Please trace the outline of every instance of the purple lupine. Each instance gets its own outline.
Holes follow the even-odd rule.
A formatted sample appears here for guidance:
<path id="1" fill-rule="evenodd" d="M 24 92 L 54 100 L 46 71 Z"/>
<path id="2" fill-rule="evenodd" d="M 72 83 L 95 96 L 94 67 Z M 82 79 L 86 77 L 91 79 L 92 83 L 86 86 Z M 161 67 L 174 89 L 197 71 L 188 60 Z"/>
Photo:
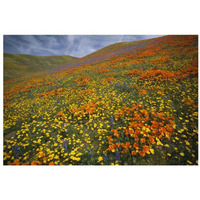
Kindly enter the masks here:
<path id="1" fill-rule="evenodd" d="M 120 153 L 121 152 L 117 151 L 116 150 L 115 155 L 116 160 L 120 160 Z"/>
<path id="2" fill-rule="evenodd" d="M 65 132 L 66 133 L 69 131 L 66 129 Z"/>
<path id="3" fill-rule="evenodd" d="M 103 99 L 105 96 L 103 92 L 102 95 Z"/>
<path id="4" fill-rule="evenodd" d="M 127 85 L 125 80 L 124 83 L 124 87 L 127 88 Z"/>
<path id="5" fill-rule="evenodd" d="M 17 157 L 18 159 L 21 153 L 22 153 L 18 145 L 16 145 L 14 146 L 15 156 L 14 156 L 16 160 Z"/>
<path id="6" fill-rule="evenodd" d="M 57 103 L 59 103 L 60 102 L 58 98 Z"/>
<path id="7" fill-rule="evenodd" d="M 65 150 L 66 152 L 67 150 L 67 142 L 64 140 L 62 145 Z"/>
<path id="8" fill-rule="evenodd" d="M 114 125 L 114 121 L 113 117 L 110 117 L 110 126 L 113 126 Z"/>
<path id="9" fill-rule="evenodd" d="M 89 154 L 89 158 L 91 158 L 93 155 L 94 154 Z"/>
<path id="10" fill-rule="evenodd" d="M 123 96 L 122 101 L 124 104 L 125 102 L 125 98 Z"/>
<path id="11" fill-rule="evenodd" d="M 184 83 L 182 86 L 182 91 L 184 91 L 185 93 L 186 89 L 186 85 Z"/>
<path id="12" fill-rule="evenodd" d="M 103 160 L 104 158 L 104 161 L 108 161 L 108 157 L 105 153 Z"/>

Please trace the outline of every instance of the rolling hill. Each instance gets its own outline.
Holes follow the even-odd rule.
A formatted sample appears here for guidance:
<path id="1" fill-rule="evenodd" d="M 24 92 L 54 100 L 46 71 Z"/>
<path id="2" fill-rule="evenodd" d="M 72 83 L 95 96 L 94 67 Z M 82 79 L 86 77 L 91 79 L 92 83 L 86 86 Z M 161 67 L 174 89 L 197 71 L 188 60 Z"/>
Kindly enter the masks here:
<path id="1" fill-rule="evenodd" d="M 147 39 L 138 41 L 127 42 L 117 43 L 107 46 L 101 49 L 82 58 L 76 59 L 69 63 L 65 65 L 56 67 L 52 69 L 52 73 L 63 69 L 72 68 L 92 64 L 97 64 L 108 61 L 109 59 L 113 60 L 115 57 L 117 60 L 118 56 L 122 61 L 130 60 L 128 61 L 133 60 L 137 58 L 143 59 L 147 58 L 149 59 L 154 56 L 164 56 L 164 54 L 169 55 L 173 59 L 178 59 L 180 52 L 173 52 L 177 50 L 177 47 L 180 47 L 180 50 L 187 47 L 185 50 L 191 51 L 191 48 L 197 44 L 198 40 L 197 36 L 177 35 L 168 35 L 170 36 L 165 36 L 151 39 Z M 161 53 L 159 46 L 163 47 Z M 192 41 L 195 43 L 190 43 Z M 189 43 L 189 39 L 191 40 Z"/>
<path id="2" fill-rule="evenodd" d="M 54 56 L 34 56 L 30 55 L 14 54 L 4 53 L 4 80 L 8 80 L 10 79 L 22 77 L 28 74 L 30 74 L 40 72 L 44 72 L 57 66 L 58 66 L 69 63 L 77 58 L 69 56 L 64 55 Z"/>

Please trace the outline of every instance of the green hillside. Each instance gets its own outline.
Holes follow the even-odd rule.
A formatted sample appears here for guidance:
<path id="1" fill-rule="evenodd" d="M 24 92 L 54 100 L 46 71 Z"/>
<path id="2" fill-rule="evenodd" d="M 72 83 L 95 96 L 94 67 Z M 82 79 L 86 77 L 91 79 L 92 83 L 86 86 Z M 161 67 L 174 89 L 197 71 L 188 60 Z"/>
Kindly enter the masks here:
<path id="1" fill-rule="evenodd" d="M 14 54 L 4 53 L 4 80 L 10 80 L 8 79 L 18 78 L 28 74 L 39 72 L 44 72 L 57 66 L 58 66 L 69 63 L 77 58 L 69 56 L 66 55 L 52 56 L 34 56 L 30 55 Z"/>

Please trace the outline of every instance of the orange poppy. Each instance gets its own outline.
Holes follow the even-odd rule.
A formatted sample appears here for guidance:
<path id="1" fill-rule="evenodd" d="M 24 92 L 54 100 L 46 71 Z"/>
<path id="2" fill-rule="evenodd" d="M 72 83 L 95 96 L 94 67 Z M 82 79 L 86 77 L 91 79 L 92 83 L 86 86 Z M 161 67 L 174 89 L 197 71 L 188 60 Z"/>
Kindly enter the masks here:
<path id="1" fill-rule="evenodd" d="M 116 147 L 119 148 L 120 144 L 121 143 L 116 143 Z"/>
<path id="2" fill-rule="evenodd" d="M 21 164 L 24 165 L 29 165 L 29 160 L 28 162 Z"/>
<path id="3" fill-rule="evenodd" d="M 113 139 L 112 140 L 112 136 L 108 136 L 109 143 L 112 143 Z"/>
<path id="4" fill-rule="evenodd" d="M 141 151 L 139 151 L 139 153 L 143 158 L 145 156 L 145 152 Z"/>
<path id="5" fill-rule="evenodd" d="M 134 143 L 134 147 L 137 149 L 139 149 L 139 144 L 138 143 Z"/>
<path id="6" fill-rule="evenodd" d="M 137 129 L 135 132 L 136 134 L 140 134 L 140 130 Z"/>
<path id="7" fill-rule="evenodd" d="M 135 138 L 135 141 L 138 142 L 139 140 L 139 138 Z"/>
<path id="8" fill-rule="evenodd" d="M 131 148 L 132 146 L 131 147 L 130 142 L 126 142 L 126 145 L 125 143 L 126 148 Z"/>
<path id="9" fill-rule="evenodd" d="M 42 165 L 42 162 L 40 161 L 36 162 L 39 164 L 37 165 Z"/>
<path id="10" fill-rule="evenodd" d="M 116 145 L 114 144 L 110 144 L 108 148 L 109 151 L 111 151 L 116 148 Z"/>
<path id="11" fill-rule="evenodd" d="M 125 147 L 124 143 L 121 143 L 121 145 L 124 149 Z"/>
<path id="12" fill-rule="evenodd" d="M 12 163 L 15 165 L 20 165 L 20 161 L 17 159 Z"/>
<path id="13" fill-rule="evenodd" d="M 120 152 L 122 153 L 126 153 L 126 150 L 125 149 Z"/>
<path id="14" fill-rule="evenodd" d="M 133 134 L 133 137 L 136 138 L 137 138 L 137 134 Z"/>
<path id="15" fill-rule="evenodd" d="M 149 136 L 149 139 L 151 144 L 155 144 L 155 141 L 153 137 L 151 136 Z"/>
<path id="16" fill-rule="evenodd" d="M 31 162 L 31 165 L 37 165 L 37 161 L 35 160 Z"/>
<path id="17" fill-rule="evenodd" d="M 139 140 L 143 143 L 145 143 L 146 140 L 143 138 L 142 138 Z"/>
<path id="18" fill-rule="evenodd" d="M 136 155 L 137 153 L 137 152 L 133 150 L 131 153 L 132 155 Z"/>
<path id="19" fill-rule="evenodd" d="M 118 137 L 119 136 L 118 131 L 118 129 L 113 129 L 111 130 L 114 134 L 114 136 Z"/>
<path id="20" fill-rule="evenodd" d="M 43 157 L 43 161 L 47 160 L 47 157 Z"/>
<path id="21" fill-rule="evenodd" d="M 171 137 L 171 133 L 167 132 L 165 132 L 166 137 L 170 139 Z"/>
<path id="22" fill-rule="evenodd" d="M 52 162 L 50 162 L 49 165 L 56 165 Z"/>
<path id="23" fill-rule="evenodd" d="M 143 152 L 145 152 L 145 153 L 149 151 L 150 150 L 149 146 L 145 146 L 147 145 L 143 146 Z"/>

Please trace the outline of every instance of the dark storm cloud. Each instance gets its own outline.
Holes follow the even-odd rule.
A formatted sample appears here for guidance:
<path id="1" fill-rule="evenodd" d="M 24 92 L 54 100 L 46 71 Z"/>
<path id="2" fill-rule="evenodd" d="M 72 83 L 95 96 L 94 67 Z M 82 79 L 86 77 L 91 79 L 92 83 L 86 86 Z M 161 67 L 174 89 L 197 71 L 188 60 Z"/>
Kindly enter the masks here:
<path id="1" fill-rule="evenodd" d="M 158 35 L 4 35 L 4 52 L 8 53 L 19 54 L 26 54 L 42 56 L 55 55 L 69 55 L 77 57 L 82 57 L 87 55 L 93 52 L 106 46 L 114 43 L 139 40 L 152 38 L 160 36 Z"/>

